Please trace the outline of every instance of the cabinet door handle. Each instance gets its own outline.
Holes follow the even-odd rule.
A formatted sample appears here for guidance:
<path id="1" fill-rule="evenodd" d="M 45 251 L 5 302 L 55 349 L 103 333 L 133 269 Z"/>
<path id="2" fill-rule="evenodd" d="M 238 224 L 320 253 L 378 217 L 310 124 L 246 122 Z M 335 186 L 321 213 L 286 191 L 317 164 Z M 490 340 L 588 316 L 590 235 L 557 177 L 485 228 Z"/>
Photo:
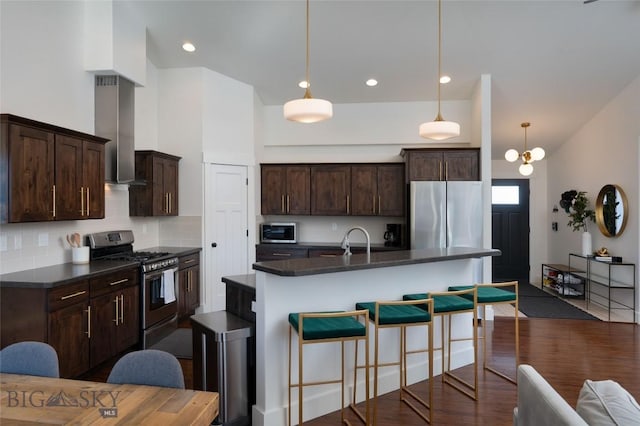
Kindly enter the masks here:
<path id="1" fill-rule="evenodd" d="M 91 336 L 91 306 L 89 305 L 85 311 L 86 313 L 87 311 L 87 332 L 85 332 L 90 340 Z"/>
<path id="2" fill-rule="evenodd" d="M 320 257 L 329 258 L 337 257 L 339 255 L 333 254 L 321 254 Z"/>
<path id="3" fill-rule="evenodd" d="M 289 213 L 290 211 L 290 197 L 288 194 L 286 197 L 286 212 Z"/>
<path id="4" fill-rule="evenodd" d="M 448 180 L 448 162 L 445 162 L 445 180 Z"/>
<path id="5" fill-rule="evenodd" d="M 90 202 L 89 204 L 90 198 L 89 191 L 89 187 L 87 187 L 86 190 L 85 195 L 86 193 L 86 216 L 89 216 L 90 214 Z"/>
<path id="6" fill-rule="evenodd" d="M 169 201 L 168 206 L 169 214 L 173 213 L 172 212 L 172 193 L 169 193 L 168 196 Z"/>
<path id="7" fill-rule="evenodd" d="M 119 299 L 118 296 L 115 296 L 114 302 L 115 306 L 115 319 L 112 321 L 114 321 L 116 326 L 118 326 L 119 322 L 119 311 L 118 307 L 119 303 Z"/>
<path id="8" fill-rule="evenodd" d="M 168 193 L 165 193 L 164 196 L 164 212 L 167 213 L 168 213 Z"/>
<path id="9" fill-rule="evenodd" d="M 289 257 L 292 255 L 289 253 L 279 253 L 275 252 L 271 254 L 274 256 L 280 256 L 285 257 Z"/>
<path id="10" fill-rule="evenodd" d="M 192 270 L 189 270 L 188 273 L 188 291 L 191 292 L 192 290 Z"/>
<path id="11" fill-rule="evenodd" d="M 122 295 L 120 295 L 120 323 L 121 325 L 124 324 L 124 296 Z"/>
<path id="12" fill-rule="evenodd" d="M 380 216 L 381 212 L 381 197 L 382 196 L 378 195 L 378 213 Z"/>
<path id="13" fill-rule="evenodd" d="M 195 259 L 189 259 L 184 262 L 186 264 L 190 263 L 195 262 Z"/>
<path id="14" fill-rule="evenodd" d="M 348 194 L 346 197 L 346 213 L 349 214 L 350 212 L 350 197 Z"/>
<path id="15" fill-rule="evenodd" d="M 439 180 L 442 180 L 442 161 L 439 161 Z"/>
<path id="16" fill-rule="evenodd" d="M 285 196 L 283 193 L 281 196 L 281 212 L 284 213 L 285 213 Z"/>
<path id="17" fill-rule="evenodd" d="M 55 183 L 52 187 L 52 214 L 55 219 L 56 216 L 56 188 Z"/>
<path id="18" fill-rule="evenodd" d="M 60 300 L 66 300 L 86 293 L 86 291 L 80 291 L 67 295 L 61 297 Z"/>
<path id="19" fill-rule="evenodd" d="M 84 187 L 82 187 L 80 188 L 81 200 L 81 208 L 80 212 L 81 216 L 84 216 L 84 210 L 85 212 L 84 205 Z"/>
<path id="20" fill-rule="evenodd" d="M 375 214 L 376 210 L 376 203 L 375 196 L 373 196 L 372 199 L 372 213 Z"/>
<path id="21" fill-rule="evenodd" d="M 128 282 L 129 279 L 127 278 L 119 280 L 110 283 L 109 286 L 112 286 L 127 282 Z"/>

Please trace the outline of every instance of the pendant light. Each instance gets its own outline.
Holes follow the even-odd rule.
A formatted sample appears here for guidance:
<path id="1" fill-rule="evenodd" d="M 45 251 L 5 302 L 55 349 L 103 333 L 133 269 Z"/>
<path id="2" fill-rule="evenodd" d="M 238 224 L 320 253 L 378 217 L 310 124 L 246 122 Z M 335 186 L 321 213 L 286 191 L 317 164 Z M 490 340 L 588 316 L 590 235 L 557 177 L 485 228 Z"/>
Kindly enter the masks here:
<path id="1" fill-rule="evenodd" d="M 531 124 L 528 122 L 524 122 L 520 124 L 524 129 L 524 151 L 521 155 L 516 149 L 509 149 L 505 154 L 505 159 L 510 162 L 515 162 L 518 158 L 522 158 L 523 162 L 519 168 L 519 172 L 524 176 L 528 176 L 532 174 L 533 170 L 532 162 L 542 160 L 545 156 L 545 152 L 543 148 L 537 147 L 530 151 L 527 148 L 527 129 Z"/>
<path id="2" fill-rule="evenodd" d="M 317 99 L 312 97 L 310 89 L 309 66 L 309 0 L 306 3 L 306 88 L 303 98 L 292 100 L 284 104 L 283 112 L 286 119 L 292 121 L 303 123 L 313 123 L 325 120 L 331 118 L 333 114 L 332 105 L 329 101 L 322 99 Z"/>
<path id="3" fill-rule="evenodd" d="M 460 135 L 460 126 L 457 122 L 445 121 L 442 116 L 440 110 L 441 104 L 441 87 L 440 78 L 442 77 L 441 72 L 441 20 L 441 0 L 438 0 L 438 72 L 437 85 L 438 107 L 438 114 L 434 121 L 422 123 L 419 128 L 419 135 L 424 138 L 435 140 L 443 140 L 458 136 Z"/>

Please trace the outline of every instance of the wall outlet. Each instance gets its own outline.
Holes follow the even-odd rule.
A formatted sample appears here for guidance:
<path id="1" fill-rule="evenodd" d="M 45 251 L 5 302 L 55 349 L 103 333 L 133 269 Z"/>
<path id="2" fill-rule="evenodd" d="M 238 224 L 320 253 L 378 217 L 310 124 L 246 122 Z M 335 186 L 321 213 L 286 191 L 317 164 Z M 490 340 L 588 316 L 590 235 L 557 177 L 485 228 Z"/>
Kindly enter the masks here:
<path id="1" fill-rule="evenodd" d="M 38 245 L 41 247 L 45 247 L 49 245 L 49 238 L 48 233 L 42 233 L 38 234 Z"/>

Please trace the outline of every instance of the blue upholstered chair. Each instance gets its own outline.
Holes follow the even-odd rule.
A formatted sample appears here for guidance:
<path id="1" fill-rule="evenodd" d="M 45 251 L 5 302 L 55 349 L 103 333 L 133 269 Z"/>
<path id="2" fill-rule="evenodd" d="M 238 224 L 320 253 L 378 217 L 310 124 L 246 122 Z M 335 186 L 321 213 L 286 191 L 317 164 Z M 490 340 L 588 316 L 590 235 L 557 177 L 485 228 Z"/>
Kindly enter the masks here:
<path id="1" fill-rule="evenodd" d="M 0 373 L 20 374 L 59 378 L 59 365 L 57 353 L 54 348 L 44 342 L 27 341 L 12 344 L 0 351 Z"/>
<path id="2" fill-rule="evenodd" d="M 122 358 L 117 361 L 107 379 L 107 383 L 118 384 L 135 384 L 185 389 L 183 372 L 180 364 L 176 357 L 168 352 L 156 350 L 148 349 L 125 354 Z"/>

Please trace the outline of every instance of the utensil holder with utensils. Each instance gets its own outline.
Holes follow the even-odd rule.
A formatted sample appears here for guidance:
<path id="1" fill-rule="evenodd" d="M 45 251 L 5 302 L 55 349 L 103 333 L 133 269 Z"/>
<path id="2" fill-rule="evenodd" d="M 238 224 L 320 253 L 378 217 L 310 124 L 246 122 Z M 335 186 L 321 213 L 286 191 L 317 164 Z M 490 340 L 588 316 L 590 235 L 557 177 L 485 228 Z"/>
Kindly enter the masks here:
<path id="1" fill-rule="evenodd" d="M 83 246 L 79 247 L 71 247 L 72 255 L 72 264 L 85 264 L 89 263 L 89 246 Z"/>

